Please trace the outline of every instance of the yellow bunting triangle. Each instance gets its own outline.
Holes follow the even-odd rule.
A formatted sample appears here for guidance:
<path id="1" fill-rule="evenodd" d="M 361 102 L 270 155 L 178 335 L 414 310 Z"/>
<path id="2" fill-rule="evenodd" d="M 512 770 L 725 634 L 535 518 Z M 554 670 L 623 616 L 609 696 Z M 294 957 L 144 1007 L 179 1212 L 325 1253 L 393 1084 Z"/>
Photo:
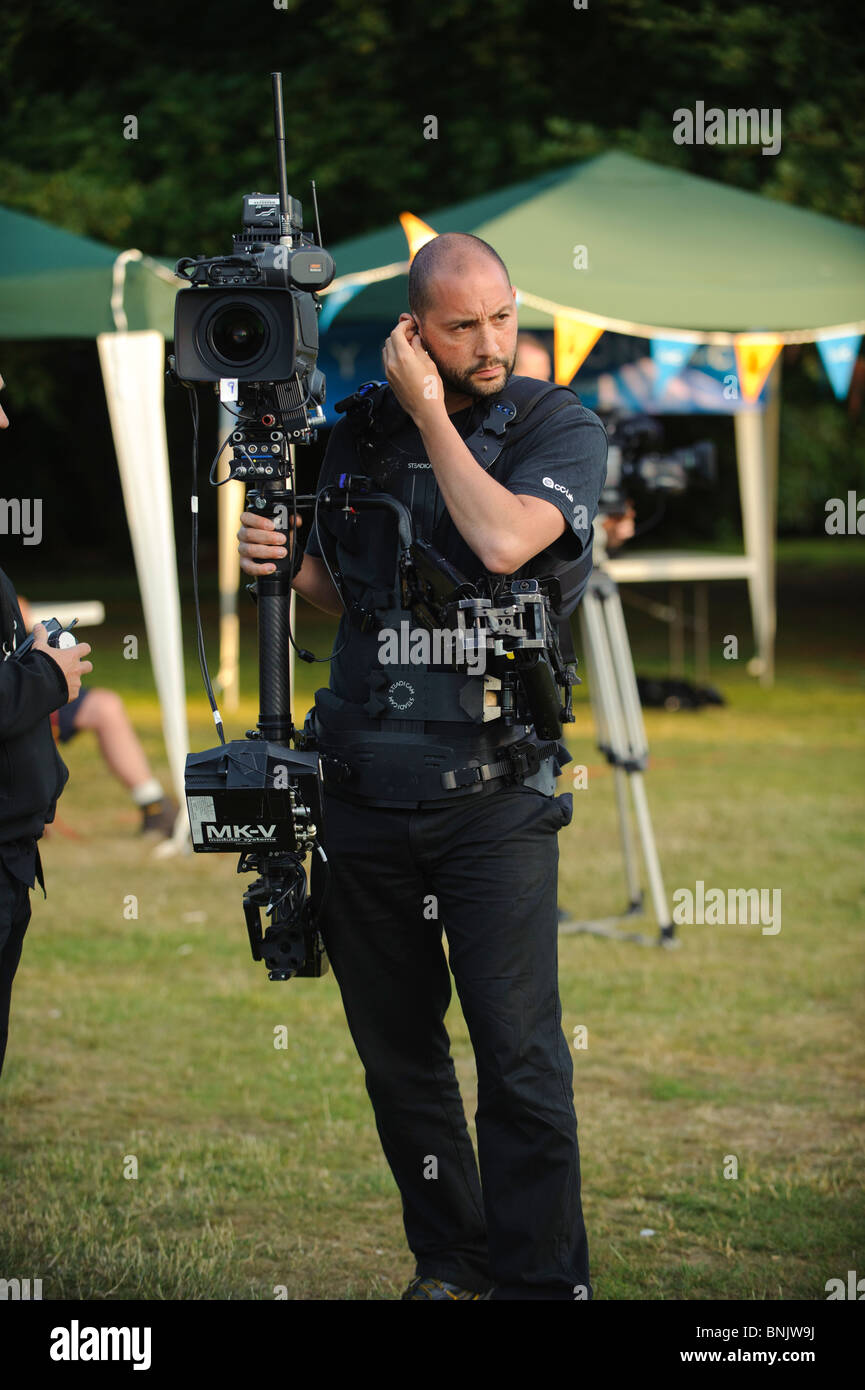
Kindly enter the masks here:
<path id="1" fill-rule="evenodd" d="M 409 259 L 412 260 L 421 246 L 433 239 L 438 235 L 430 226 L 409 212 L 403 212 L 398 216 L 409 246 Z"/>
<path id="2" fill-rule="evenodd" d="M 743 398 L 747 401 L 754 401 L 758 398 L 767 377 L 783 344 L 780 338 L 770 335 L 741 335 L 735 339 L 735 351 L 740 387 Z"/>
<path id="3" fill-rule="evenodd" d="M 561 315 L 554 318 L 554 335 L 555 381 L 559 384 L 568 385 L 603 331 L 602 327 L 583 322 L 566 316 Z"/>

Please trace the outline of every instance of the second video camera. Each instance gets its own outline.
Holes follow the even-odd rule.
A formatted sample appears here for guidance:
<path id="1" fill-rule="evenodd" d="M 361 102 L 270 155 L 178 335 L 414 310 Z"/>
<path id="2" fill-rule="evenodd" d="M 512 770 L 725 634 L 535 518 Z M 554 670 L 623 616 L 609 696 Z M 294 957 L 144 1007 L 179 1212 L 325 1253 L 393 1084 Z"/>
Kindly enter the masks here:
<path id="1" fill-rule="evenodd" d="M 663 428 L 659 421 L 649 416 L 610 416 L 605 421 L 609 443 L 606 482 L 599 501 L 599 512 L 603 515 L 618 515 L 624 513 L 629 498 L 638 492 L 666 495 L 682 494 L 693 484 L 705 487 L 714 486 L 717 478 L 716 449 L 712 441 L 699 441 L 690 446 L 672 450 L 663 450 Z"/>

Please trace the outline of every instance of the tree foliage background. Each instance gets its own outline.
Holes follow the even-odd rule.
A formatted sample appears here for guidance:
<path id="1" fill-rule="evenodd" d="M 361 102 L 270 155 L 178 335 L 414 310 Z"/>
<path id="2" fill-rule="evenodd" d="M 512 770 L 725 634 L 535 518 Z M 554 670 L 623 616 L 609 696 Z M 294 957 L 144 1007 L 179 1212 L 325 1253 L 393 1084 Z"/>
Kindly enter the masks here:
<path id="1" fill-rule="evenodd" d="M 109 0 L 39 0 L 6 8 L 0 26 L 0 201 L 78 233 L 167 257 L 228 251 L 242 192 L 275 187 L 268 72 L 284 72 L 289 189 L 304 200 L 310 176 L 317 179 L 326 242 L 379 227 L 407 207 L 422 212 L 615 147 L 855 223 L 865 223 L 865 71 L 860 4 L 847 3 L 620 0 L 588 0 L 584 10 L 567 0 L 401 0 L 384 4 L 358 0 L 186 0 L 181 4 L 116 5 Z M 862 449 L 862 362 L 848 408 L 835 403 L 812 349 L 794 356 L 786 372 L 781 525 L 803 530 L 822 525 L 822 501 L 856 476 L 855 454 Z M 93 502 L 82 446 L 81 379 L 70 390 L 69 344 L 31 344 L 3 350 L 11 413 L 51 430 Z M 708 106 L 781 108 L 784 143 L 774 158 L 751 147 L 674 145 L 672 113 L 701 99 Z M 98 407 L 100 439 L 105 433 L 93 347 L 85 344 L 90 414 Z M 112 504 L 94 524 L 96 549 L 110 543 Z M 438 140 L 423 139 L 424 117 L 438 118 Z M 124 117 L 137 117 L 138 139 L 123 139 Z M 748 251 L 731 242 L 731 259 Z"/>

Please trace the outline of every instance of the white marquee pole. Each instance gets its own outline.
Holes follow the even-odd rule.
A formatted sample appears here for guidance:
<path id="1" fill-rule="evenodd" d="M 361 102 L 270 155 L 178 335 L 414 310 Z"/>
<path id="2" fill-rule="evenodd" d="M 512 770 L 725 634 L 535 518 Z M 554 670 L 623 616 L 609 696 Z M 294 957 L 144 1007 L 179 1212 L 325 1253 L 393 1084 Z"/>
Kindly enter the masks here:
<path id="1" fill-rule="evenodd" d="M 165 342 L 160 332 L 151 331 L 102 333 L 97 342 L 144 613 L 146 631 L 159 701 L 165 742 L 175 792 L 180 808 L 171 843 L 176 850 L 186 845 L 189 833 L 184 790 L 185 761 L 189 747 L 177 566 L 164 413 Z"/>

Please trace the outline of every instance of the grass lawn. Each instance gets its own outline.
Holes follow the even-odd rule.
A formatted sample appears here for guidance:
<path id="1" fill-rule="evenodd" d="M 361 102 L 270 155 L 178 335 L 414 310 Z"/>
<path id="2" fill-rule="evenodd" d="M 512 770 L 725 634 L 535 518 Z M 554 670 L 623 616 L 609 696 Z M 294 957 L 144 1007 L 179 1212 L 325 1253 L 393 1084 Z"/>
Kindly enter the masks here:
<path id="1" fill-rule="evenodd" d="M 826 1280 L 865 1269 L 862 1204 L 863 666 L 860 639 L 864 567 L 856 537 L 781 547 L 777 685 L 765 692 L 743 670 L 752 642 L 744 583 L 711 587 L 713 676 L 728 704 L 696 713 L 645 713 L 653 760 L 647 783 L 667 887 L 780 888 L 783 926 L 774 936 L 753 925 L 680 927 L 678 949 L 663 951 L 577 934 L 560 938 L 560 979 L 565 1033 L 585 1025 L 589 1046 L 573 1052 L 585 1206 L 596 1296 L 602 1299 L 824 1299 Z M 156 862 L 137 837 L 137 813 L 123 789 L 104 771 L 93 738 L 83 734 L 63 751 L 72 776 L 59 806 L 61 825 L 42 844 L 49 898 L 37 891 L 13 998 L 9 1050 L 0 1089 L 0 1277 L 42 1278 L 45 1299 L 271 1299 L 278 1284 L 293 1298 L 396 1299 L 415 1269 L 402 1230 L 399 1196 L 383 1157 L 334 977 L 273 985 L 249 956 L 234 856 L 192 856 Z M 574 793 L 574 820 L 561 834 L 560 899 L 579 917 L 607 915 L 625 904 L 611 775 L 595 750 L 585 686 L 567 739 L 576 762 L 589 765 L 588 788 Z M 84 634 L 94 647 L 92 683 L 120 689 L 157 772 L 168 773 L 134 582 L 91 575 L 75 591 L 107 601 L 108 623 Z M 215 742 L 194 655 L 191 606 L 184 598 L 192 748 Z M 637 669 L 664 673 L 666 635 L 645 615 L 626 608 Z M 253 617 L 244 605 L 243 710 L 229 719 L 227 737 L 240 736 L 257 718 Z M 476 1098 L 472 1050 L 456 997 L 447 1021 L 471 1127 Z M 300 641 L 322 655 L 333 626 L 301 604 Z M 324 664 L 298 672 L 297 722 L 326 676 Z M 142 660 L 123 661 L 122 637 L 141 634 Z M 739 635 L 741 661 L 721 660 L 723 637 Z M 211 666 L 217 669 L 213 602 L 206 610 Z M 288 1048 L 273 1047 L 279 1026 L 288 1028 Z M 47 580 L 32 596 L 65 591 Z"/>

